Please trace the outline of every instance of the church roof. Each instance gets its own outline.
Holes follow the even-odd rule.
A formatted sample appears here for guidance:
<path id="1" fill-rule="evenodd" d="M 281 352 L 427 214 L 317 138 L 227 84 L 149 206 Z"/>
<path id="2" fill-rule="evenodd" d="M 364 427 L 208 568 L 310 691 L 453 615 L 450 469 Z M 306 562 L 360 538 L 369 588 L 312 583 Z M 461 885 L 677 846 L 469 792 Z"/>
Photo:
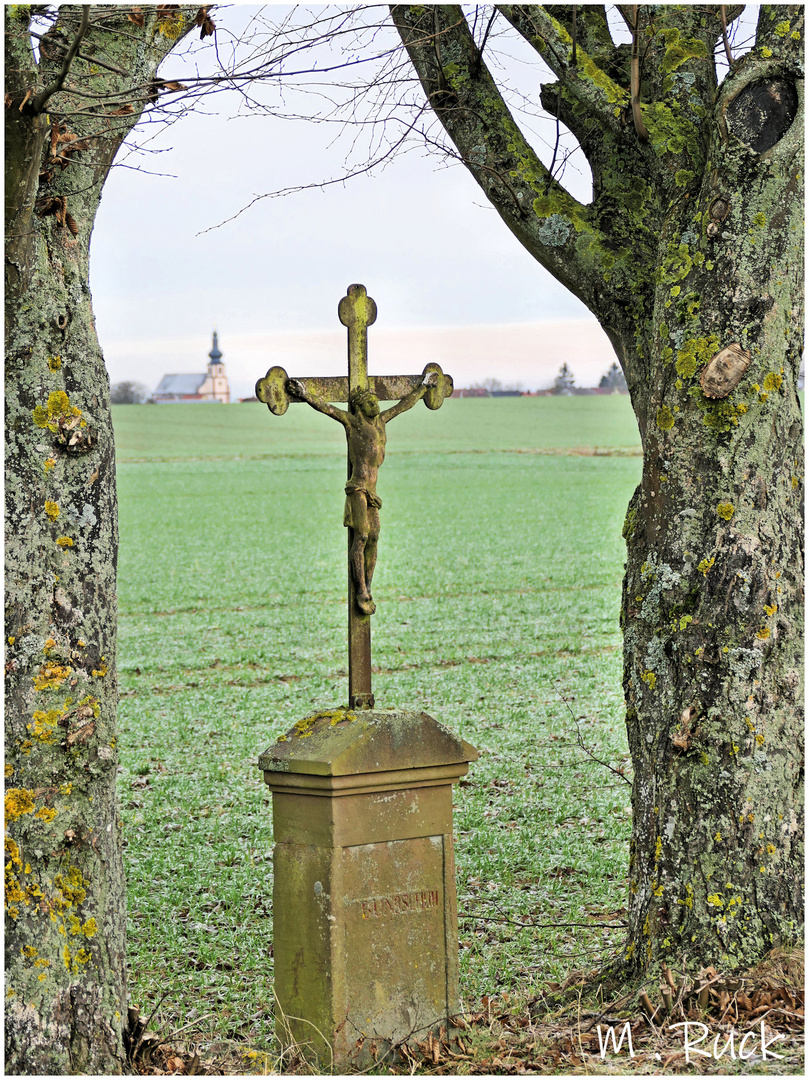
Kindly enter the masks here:
<path id="1" fill-rule="evenodd" d="M 207 378 L 207 374 L 170 374 L 164 376 L 155 391 L 155 396 L 172 394 L 193 395 L 197 393 L 200 387 Z"/>

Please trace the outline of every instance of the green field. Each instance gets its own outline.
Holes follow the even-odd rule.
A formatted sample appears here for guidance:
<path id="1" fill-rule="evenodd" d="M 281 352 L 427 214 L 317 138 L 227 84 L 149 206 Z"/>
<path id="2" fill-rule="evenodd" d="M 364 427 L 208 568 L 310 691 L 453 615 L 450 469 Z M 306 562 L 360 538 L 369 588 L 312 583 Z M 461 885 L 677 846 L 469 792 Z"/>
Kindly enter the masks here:
<path id="1" fill-rule="evenodd" d="M 628 769 L 622 714 L 619 602 L 624 551 L 621 529 L 627 503 L 640 475 L 639 441 L 628 398 L 451 399 L 435 414 L 420 406 L 393 423 L 378 489 L 384 504 L 374 595 L 374 690 L 380 706 L 425 709 L 479 748 L 481 757 L 456 793 L 457 864 L 461 919 L 462 997 L 469 1008 L 484 994 L 535 987 L 596 964 L 620 942 L 627 856 L 630 787 L 584 752 Z M 342 519 L 346 440 L 340 426 L 300 405 L 276 419 L 261 405 L 115 406 L 121 539 L 119 564 L 121 788 L 129 895 L 131 998 L 146 1014 L 166 994 L 153 1026 L 271 1051 L 272 961 L 271 937 L 272 831 L 268 796 L 256 763 L 258 754 L 298 718 L 346 703 L 346 545 Z"/>

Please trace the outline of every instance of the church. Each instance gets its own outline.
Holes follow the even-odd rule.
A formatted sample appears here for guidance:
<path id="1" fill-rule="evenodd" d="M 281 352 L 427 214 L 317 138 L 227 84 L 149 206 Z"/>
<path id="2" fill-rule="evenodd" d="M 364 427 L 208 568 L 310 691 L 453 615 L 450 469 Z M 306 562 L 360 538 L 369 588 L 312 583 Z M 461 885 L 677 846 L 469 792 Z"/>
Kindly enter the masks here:
<path id="1" fill-rule="evenodd" d="M 217 331 L 213 331 L 213 342 L 206 373 L 196 374 L 175 374 L 165 375 L 149 400 L 155 403 L 213 401 L 230 404 L 230 392 L 224 365 L 222 361 L 223 355 L 219 348 Z"/>

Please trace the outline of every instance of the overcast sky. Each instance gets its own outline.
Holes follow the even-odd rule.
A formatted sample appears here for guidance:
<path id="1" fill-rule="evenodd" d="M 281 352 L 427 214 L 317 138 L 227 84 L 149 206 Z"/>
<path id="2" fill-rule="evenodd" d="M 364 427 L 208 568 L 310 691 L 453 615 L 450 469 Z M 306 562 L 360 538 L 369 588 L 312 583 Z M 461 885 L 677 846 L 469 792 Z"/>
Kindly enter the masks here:
<path id="1" fill-rule="evenodd" d="M 337 320 L 336 308 L 349 283 L 363 282 L 378 305 L 378 319 L 369 336 L 369 370 L 413 374 L 433 359 L 452 374 L 458 387 L 489 377 L 533 389 L 550 384 L 563 361 L 570 365 L 579 385 L 594 385 L 615 358 L 610 344 L 591 314 L 529 256 L 490 207 L 463 166 L 443 167 L 437 158 L 414 152 L 396 159 L 382 171 L 333 186 L 260 201 L 224 225 L 259 194 L 340 175 L 350 143 L 332 127 L 268 116 L 240 116 L 236 94 L 219 94 L 168 128 L 146 128 L 148 153 L 120 159 L 106 183 L 92 242 L 91 279 L 98 330 L 112 382 L 133 378 L 153 391 L 163 374 L 203 371 L 216 327 L 234 397 L 247 396 L 268 367 L 280 363 L 293 375 L 340 373 L 345 367 L 345 331 Z M 220 56 L 258 10 L 246 4 L 213 10 Z M 194 36 L 184 43 L 191 58 L 169 57 L 160 72 L 164 78 L 183 78 L 195 69 L 208 70 L 214 53 Z M 516 77 L 536 99 L 542 78 L 529 47 L 521 60 L 516 43 Z M 584 202 L 590 198 L 590 176 L 580 160 L 567 168 L 563 182 Z M 553 123 L 537 130 L 534 145 L 549 160 Z M 272 6 L 273 18 L 285 9 Z"/>

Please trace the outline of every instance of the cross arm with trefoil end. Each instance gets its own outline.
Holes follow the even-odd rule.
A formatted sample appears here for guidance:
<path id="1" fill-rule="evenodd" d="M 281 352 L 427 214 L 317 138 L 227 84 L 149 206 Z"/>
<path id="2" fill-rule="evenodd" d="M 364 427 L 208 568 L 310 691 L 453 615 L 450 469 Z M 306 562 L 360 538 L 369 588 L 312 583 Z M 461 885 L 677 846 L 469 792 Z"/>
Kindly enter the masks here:
<path id="1" fill-rule="evenodd" d="M 341 423 L 346 430 L 348 462 L 344 524 L 348 529 L 348 581 L 349 707 L 369 710 L 375 705 L 371 684 L 370 616 L 376 611 L 370 588 L 375 566 L 381 502 L 376 491 L 377 472 L 385 457 L 386 424 L 421 401 L 435 411 L 453 391 L 453 380 L 435 363 L 427 363 L 421 375 L 369 376 L 367 369 L 367 327 L 374 323 L 378 309 L 363 285 L 353 284 L 339 303 L 338 315 L 348 334 L 348 376 L 290 378 L 282 367 L 274 365 L 256 385 L 256 395 L 275 416 L 284 415 L 290 403 L 305 402 L 319 412 Z M 389 409 L 380 410 L 379 401 L 396 401 Z M 348 402 L 348 410 L 338 409 L 333 402 Z"/>

